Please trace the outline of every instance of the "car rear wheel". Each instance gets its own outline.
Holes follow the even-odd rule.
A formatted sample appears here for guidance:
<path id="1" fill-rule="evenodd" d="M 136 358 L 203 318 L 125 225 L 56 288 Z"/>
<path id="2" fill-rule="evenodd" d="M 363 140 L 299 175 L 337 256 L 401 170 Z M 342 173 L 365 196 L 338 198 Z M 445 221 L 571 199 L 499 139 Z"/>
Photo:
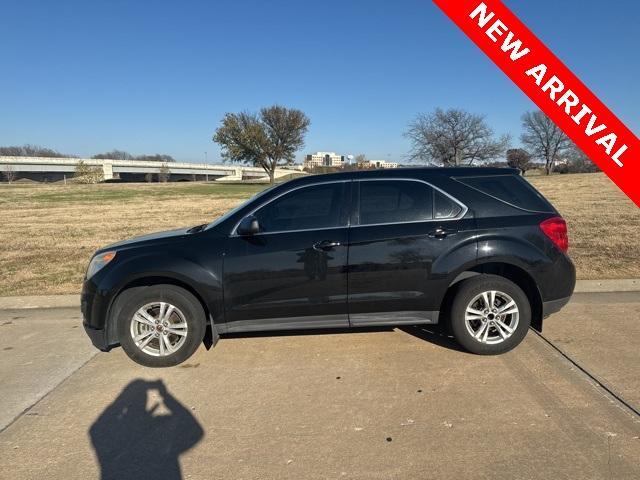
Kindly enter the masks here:
<path id="1" fill-rule="evenodd" d="M 531 322 L 531 309 L 527 296 L 516 284 L 505 278 L 493 275 L 479 275 L 464 281 L 459 287 L 451 307 L 450 316 L 450 326 L 455 338 L 464 348 L 473 353 L 488 355 L 504 353 L 514 348 L 524 339 Z"/>
<path id="2" fill-rule="evenodd" d="M 150 367 L 168 367 L 182 363 L 194 353 L 203 339 L 206 327 L 204 310 L 197 299 L 189 292 L 173 285 L 155 285 L 128 289 L 119 296 L 114 310 L 117 314 L 118 332 L 120 343 L 128 356 L 137 363 Z"/>

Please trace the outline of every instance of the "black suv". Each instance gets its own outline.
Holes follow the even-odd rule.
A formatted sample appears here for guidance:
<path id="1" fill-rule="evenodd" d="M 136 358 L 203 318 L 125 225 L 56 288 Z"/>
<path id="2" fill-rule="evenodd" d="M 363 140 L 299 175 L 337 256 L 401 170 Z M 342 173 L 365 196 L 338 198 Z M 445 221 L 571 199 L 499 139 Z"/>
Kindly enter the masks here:
<path id="1" fill-rule="evenodd" d="M 514 170 L 494 168 L 405 168 L 351 172 L 303 177 L 267 189 L 210 224 L 148 235 L 114 244 L 97 251 L 88 268 L 82 294 L 83 323 L 94 345 L 103 351 L 119 344 L 134 361 L 152 367 L 174 366 L 190 357 L 206 337 L 213 345 L 222 333 L 313 328 L 387 326 L 445 323 L 459 343 L 474 354 L 499 354 L 520 344 L 530 326 L 540 330 L 543 318 L 567 304 L 575 284 L 575 268 L 567 255 L 568 241 L 566 225 L 553 206 Z"/>

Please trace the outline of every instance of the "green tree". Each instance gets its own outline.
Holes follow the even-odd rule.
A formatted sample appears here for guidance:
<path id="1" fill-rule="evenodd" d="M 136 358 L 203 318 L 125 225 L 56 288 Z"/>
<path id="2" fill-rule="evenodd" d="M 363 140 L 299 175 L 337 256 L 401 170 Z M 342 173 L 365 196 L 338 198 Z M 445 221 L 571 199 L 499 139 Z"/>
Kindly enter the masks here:
<path id="1" fill-rule="evenodd" d="M 227 113 L 213 136 L 213 141 L 221 145 L 223 158 L 235 162 L 243 162 L 262 167 L 269 176 L 270 182 L 273 183 L 275 169 L 280 166 L 292 164 L 295 158 L 295 153 L 304 146 L 304 137 L 310 124 L 308 117 L 300 110 L 274 105 L 274 106 L 262 108 L 259 114 L 245 112 L 235 113 Z"/>

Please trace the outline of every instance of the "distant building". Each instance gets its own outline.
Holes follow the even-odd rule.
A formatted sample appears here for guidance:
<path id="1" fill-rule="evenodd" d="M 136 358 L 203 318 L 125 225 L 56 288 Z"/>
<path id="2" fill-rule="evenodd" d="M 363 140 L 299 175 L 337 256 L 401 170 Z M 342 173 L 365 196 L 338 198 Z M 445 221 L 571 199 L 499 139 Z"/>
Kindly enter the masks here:
<path id="1" fill-rule="evenodd" d="M 569 163 L 569 162 L 568 158 L 558 158 L 553 160 L 553 166 L 556 167 L 563 165 L 568 165 Z"/>
<path id="2" fill-rule="evenodd" d="M 305 169 L 311 169 L 315 167 L 341 167 L 344 162 L 344 156 L 339 155 L 334 152 L 318 152 L 306 155 L 304 161 L 303 165 Z"/>
<path id="3" fill-rule="evenodd" d="M 358 162 L 357 167 L 360 169 L 366 169 L 383 168 L 381 169 L 390 168 L 398 168 L 399 164 L 395 162 L 390 162 L 382 160 L 365 160 L 361 162 Z"/>

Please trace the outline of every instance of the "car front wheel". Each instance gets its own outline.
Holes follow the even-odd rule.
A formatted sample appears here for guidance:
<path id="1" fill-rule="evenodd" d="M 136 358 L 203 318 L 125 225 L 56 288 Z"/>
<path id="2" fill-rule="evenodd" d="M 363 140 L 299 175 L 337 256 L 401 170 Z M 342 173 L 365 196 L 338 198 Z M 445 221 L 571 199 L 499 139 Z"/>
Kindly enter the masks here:
<path id="1" fill-rule="evenodd" d="M 504 353 L 512 349 L 520 343 L 525 337 L 531 322 L 531 308 L 527 296 L 516 284 L 505 278 L 493 275 L 479 275 L 464 281 L 460 286 L 451 306 L 450 317 L 450 324 L 454 337 L 464 348 L 473 353 L 488 355 Z"/>
<path id="2" fill-rule="evenodd" d="M 182 363 L 194 353 L 203 339 L 206 327 L 204 310 L 197 299 L 189 291 L 172 285 L 153 285 L 128 289 L 118 297 L 114 310 L 117 314 L 118 333 L 121 346 L 129 357 L 136 362 L 147 367 L 169 367 Z"/>

